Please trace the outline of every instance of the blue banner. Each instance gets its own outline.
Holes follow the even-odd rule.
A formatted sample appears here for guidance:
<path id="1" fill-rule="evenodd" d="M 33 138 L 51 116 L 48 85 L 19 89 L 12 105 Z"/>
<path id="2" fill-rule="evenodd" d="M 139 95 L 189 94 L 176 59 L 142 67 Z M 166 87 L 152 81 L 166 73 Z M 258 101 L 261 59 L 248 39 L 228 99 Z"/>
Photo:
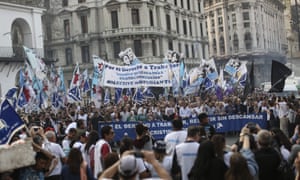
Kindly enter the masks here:
<path id="1" fill-rule="evenodd" d="M 210 123 L 215 127 L 217 133 L 224 133 L 232 131 L 239 131 L 249 122 L 253 122 L 258 124 L 262 128 L 267 128 L 266 114 L 264 112 L 263 114 L 259 114 L 237 115 L 219 115 L 209 116 Z M 103 126 L 107 125 L 112 126 L 115 132 L 115 141 L 119 141 L 123 138 L 124 134 L 128 134 L 129 137 L 134 138 L 136 137 L 135 130 L 135 125 L 141 122 L 100 122 L 99 125 L 99 132 Z M 172 130 L 172 125 L 170 121 L 143 121 L 143 124 L 148 127 L 152 135 L 156 140 L 160 139 L 164 139 L 165 135 Z M 194 125 L 199 127 L 199 121 L 196 117 L 195 119 L 183 120 L 184 128 Z"/>
<path id="2" fill-rule="evenodd" d="M 15 111 L 12 106 L 11 106 L 7 100 L 6 100 L 2 103 L 1 107 L 0 116 L 0 145 L 6 144 L 9 143 L 10 140 L 14 133 L 24 127 L 24 123 L 23 121 Z"/>

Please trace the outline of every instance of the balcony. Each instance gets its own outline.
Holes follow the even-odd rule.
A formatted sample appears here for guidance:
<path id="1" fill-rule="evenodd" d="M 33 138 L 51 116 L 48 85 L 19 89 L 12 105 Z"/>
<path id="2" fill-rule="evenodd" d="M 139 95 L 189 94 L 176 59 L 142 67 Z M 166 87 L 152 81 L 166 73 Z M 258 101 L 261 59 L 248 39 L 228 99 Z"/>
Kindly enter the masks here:
<path id="1" fill-rule="evenodd" d="M 15 4 L 28 6 L 35 7 L 44 8 L 44 4 L 39 0 L 0 0 L 0 2 L 5 2 Z"/>
<path id="2" fill-rule="evenodd" d="M 108 38 L 120 36 L 132 35 L 133 34 L 139 35 L 146 34 L 152 34 L 161 35 L 163 34 L 161 30 L 161 28 L 157 27 L 145 26 L 147 27 L 140 26 L 136 26 L 138 27 L 128 27 L 124 28 L 112 29 L 106 30 L 100 33 L 100 35 L 104 38 Z"/>
<path id="3" fill-rule="evenodd" d="M 19 46 L 17 47 L 0 47 L 0 57 L 2 60 L 5 59 L 9 59 L 13 58 L 15 59 L 24 60 L 25 54 L 24 49 L 23 51 L 23 47 Z M 38 56 L 43 57 L 44 51 L 44 49 L 40 48 L 36 49 L 32 49 L 35 51 Z"/>

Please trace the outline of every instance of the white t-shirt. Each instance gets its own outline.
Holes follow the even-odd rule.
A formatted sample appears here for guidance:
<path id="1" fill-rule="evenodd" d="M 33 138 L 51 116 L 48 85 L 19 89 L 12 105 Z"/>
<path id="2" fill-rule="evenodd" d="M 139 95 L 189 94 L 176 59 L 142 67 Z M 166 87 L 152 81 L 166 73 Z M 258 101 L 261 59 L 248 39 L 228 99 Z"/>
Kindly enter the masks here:
<path id="1" fill-rule="evenodd" d="M 182 179 L 183 180 L 188 180 L 188 174 L 193 166 L 195 160 L 197 156 L 198 149 L 200 145 L 198 142 L 185 142 L 176 146 L 175 149 L 177 157 L 177 162 L 181 169 Z"/>
<path id="2" fill-rule="evenodd" d="M 51 172 L 49 176 L 59 175 L 61 174 L 62 166 L 61 158 L 65 158 L 66 156 L 61 146 L 58 144 L 51 142 L 45 142 L 43 145 L 43 149 L 44 149 L 48 151 L 55 156 L 58 161 L 57 165 L 55 167 L 52 172 Z"/>
<path id="3" fill-rule="evenodd" d="M 172 157 L 170 156 L 165 156 L 162 162 L 159 162 L 162 167 L 163 168 L 170 174 L 171 174 L 172 162 Z M 151 173 L 151 175 L 153 178 L 157 178 L 159 177 L 157 173 L 152 165 L 150 165 L 148 166 Z"/>
<path id="4" fill-rule="evenodd" d="M 187 134 L 186 130 L 180 130 L 178 131 L 173 131 L 169 133 L 165 136 L 164 140 L 166 143 L 166 153 L 171 156 L 172 156 L 176 145 L 177 145 L 184 142 L 186 140 Z"/>

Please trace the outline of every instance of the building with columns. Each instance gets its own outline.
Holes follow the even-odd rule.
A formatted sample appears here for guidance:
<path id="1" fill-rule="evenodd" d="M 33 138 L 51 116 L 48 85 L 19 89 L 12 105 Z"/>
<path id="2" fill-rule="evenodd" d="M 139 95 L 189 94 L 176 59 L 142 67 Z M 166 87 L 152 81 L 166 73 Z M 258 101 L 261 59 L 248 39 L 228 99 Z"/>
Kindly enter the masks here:
<path id="1" fill-rule="evenodd" d="M 164 56 L 168 49 L 184 53 L 185 57 L 185 61 L 188 66 L 192 66 L 199 63 L 201 58 L 208 58 L 209 54 L 206 28 L 203 14 L 204 12 L 203 0 L 98 0 L 75 0 L 51 1 L 45 1 L 47 12 L 43 17 L 46 36 L 45 41 L 46 57 L 60 60 L 55 65 L 64 67 L 66 73 L 65 78 L 70 81 L 74 65 L 77 61 L 84 68 L 91 68 L 92 64 L 91 56 L 95 54 L 108 61 L 115 64 L 123 64 L 118 56 L 119 52 L 130 47 L 139 59 L 144 63 L 161 63 Z"/>
<path id="2" fill-rule="evenodd" d="M 33 6 L 24 1 L 20 2 L 16 1 L 0 1 L 0 15 L 1 19 L 0 40 L 0 75 L 1 79 L 0 84 L 0 97 L 3 97 L 9 89 L 16 86 L 16 79 L 17 74 L 22 66 L 23 66 L 25 61 L 25 57 L 23 49 L 23 45 L 28 47 L 34 49 L 39 56 L 43 57 L 44 53 L 43 46 L 42 16 L 44 9 L 37 6 Z"/>
<path id="3" fill-rule="evenodd" d="M 229 58 L 233 57 L 237 57 L 243 60 L 254 61 L 255 69 L 254 68 L 255 74 L 262 75 L 256 77 L 256 86 L 260 83 L 266 81 L 270 81 L 271 61 L 273 59 L 283 62 L 285 62 L 285 56 L 288 49 L 284 23 L 284 9 L 285 7 L 281 0 L 243 0 L 239 1 L 233 0 L 206 0 L 204 3 L 205 18 L 208 35 L 209 47 L 210 56 L 219 60 L 218 64 L 224 65 Z"/>

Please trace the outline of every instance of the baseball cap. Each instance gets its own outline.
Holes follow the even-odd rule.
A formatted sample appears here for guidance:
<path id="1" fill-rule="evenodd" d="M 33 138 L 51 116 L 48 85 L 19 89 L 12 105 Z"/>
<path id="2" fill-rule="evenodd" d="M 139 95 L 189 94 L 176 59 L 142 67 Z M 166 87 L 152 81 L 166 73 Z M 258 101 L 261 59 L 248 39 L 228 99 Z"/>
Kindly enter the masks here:
<path id="1" fill-rule="evenodd" d="M 156 141 L 154 144 L 153 149 L 155 152 L 162 153 L 166 153 L 166 143 L 164 141 L 158 140 L 160 141 Z"/>
<path id="2" fill-rule="evenodd" d="M 135 159 L 134 155 L 126 155 L 128 156 L 124 156 L 120 159 L 120 163 L 118 169 L 118 170 L 121 175 L 125 177 L 130 177 L 134 176 L 137 172 L 137 166 L 136 157 Z"/>

